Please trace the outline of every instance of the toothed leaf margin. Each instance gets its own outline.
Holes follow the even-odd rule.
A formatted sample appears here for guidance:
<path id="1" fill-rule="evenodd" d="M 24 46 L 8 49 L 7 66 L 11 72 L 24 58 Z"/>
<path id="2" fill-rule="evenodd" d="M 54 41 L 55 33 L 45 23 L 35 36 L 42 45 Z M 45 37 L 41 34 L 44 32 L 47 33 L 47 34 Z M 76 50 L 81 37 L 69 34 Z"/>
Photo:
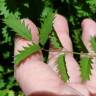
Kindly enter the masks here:
<path id="1" fill-rule="evenodd" d="M 92 68 L 91 63 L 92 63 L 90 58 L 86 57 L 82 57 L 80 60 L 80 67 L 81 73 L 82 81 L 85 81 L 90 80 L 91 70 Z"/>
<path id="2" fill-rule="evenodd" d="M 90 43 L 91 42 L 92 49 L 96 52 L 96 37 L 91 37 Z"/>
<path id="3" fill-rule="evenodd" d="M 17 19 L 15 15 L 11 14 L 7 16 L 8 17 L 3 20 L 5 24 L 9 27 L 15 32 L 17 33 L 17 35 L 21 36 L 23 38 L 28 40 L 32 40 L 32 38 L 31 31 L 30 33 L 27 27 L 25 27 L 25 26 L 22 22 L 21 24 L 21 20 Z"/>
<path id="4" fill-rule="evenodd" d="M 34 53 L 35 53 L 40 50 L 40 49 L 39 45 L 34 44 L 32 45 L 27 46 L 29 47 L 24 47 L 24 50 L 19 51 L 20 53 L 16 55 L 14 60 L 14 64 L 20 64 L 20 62 L 26 59 L 26 58 Z"/>
<path id="5" fill-rule="evenodd" d="M 68 82 L 66 81 L 70 79 L 69 78 L 67 71 L 66 65 L 65 58 L 64 54 L 60 55 L 57 59 L 57 69 L 59 74 L 61 78 L 64 82 Z"/>
<path id="6" fill-rule="evenodd" d="M 54 13 L 50 11 L 50 14 L 49 12 L 46 18 L 45 18 L 41 24 L 40 33 L 40 43 L 43 47 L 47 41 L 49 37 L 50 32 L 51 34 L 53 22 L 54 17 Z"/>

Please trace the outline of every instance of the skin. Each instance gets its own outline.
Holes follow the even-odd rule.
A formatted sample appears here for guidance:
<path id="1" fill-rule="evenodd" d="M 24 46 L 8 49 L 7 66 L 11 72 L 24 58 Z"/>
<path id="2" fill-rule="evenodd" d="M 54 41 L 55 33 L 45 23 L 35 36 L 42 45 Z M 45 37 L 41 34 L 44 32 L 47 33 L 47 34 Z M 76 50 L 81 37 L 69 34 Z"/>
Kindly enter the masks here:
<path id="1" fill-rule="evenodd" d="M 94 69 L 90 70 L 92 71 L 91 79 L 89 81 L 82 83 L 80 75 L 80 69 L 79 64 L 78 64 L 73 56 L 73 54 L 69 53 L 65 54 L 65 59 L 68 72 L 70 78 L 66 83 L 61 80 L 57 71 L 56 64 L 55 62 L 57 58 L 60 54 L 60 52 L 55 50 L 50 44 L 50 51 L 53 50 L 57 51 L 55 52 L 49 52 L 49 59 L 48 64 L 43 63 L 43 59 L 41 51 L 37 53 L 33 54 L 21 63 L 20 66 L 15 66 L 14 69 L 14 75 L 21 88 L 25 94 L 27 96 L 31 95 L 34 96 L 96 96 L 95 94 L 96 92 L 96 81 L 95 83 L 96 77 L 96 67 L 95 63 L 96 61 L 94 57 L 93 60 L 94 61 L 92 67 Z M 65 51 L 65 49 L 68 51 L 73 51 L 71 40 L 69 35 L 69 31 L 68 24 L 66 18 L 58 14 L 57 13 L 53 22 L 53 26 L 60 41 Z M 96 36 L 96 22 L 90 19 L 86 19 L 81 22 L 82 29 L 82 40 L 84 43 L 84 44 L 90 53 L 92 50 L 92 49 L 90 45 L 90 37 L 92 36 Z M 23 19 L 22 22 L 24 22 L 27 27 L 31 30 L 32 36 L 32 41 L 37 44 L 39 43 L 38 30 L 36 26 L 33 22 L 28 19 Z M 22 39 L 24 38 L 17 37 L 15 39 L 15 46 L 14 55 L 18 54 L 18 50 L 22 50 L 24 46 L 29 46 L 27 45 L 33 42 Z M 50 95 L 44 95 L 45 93 Z M 43 94 L 40 93 L 44 92 L 43 93 Z"/>

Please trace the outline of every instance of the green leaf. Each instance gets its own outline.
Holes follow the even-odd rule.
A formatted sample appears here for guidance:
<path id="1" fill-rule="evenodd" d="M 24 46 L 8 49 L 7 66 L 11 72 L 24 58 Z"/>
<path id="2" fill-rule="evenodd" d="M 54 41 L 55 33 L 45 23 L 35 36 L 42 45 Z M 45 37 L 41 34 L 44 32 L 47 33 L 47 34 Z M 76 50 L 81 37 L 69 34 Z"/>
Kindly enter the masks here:
<path id="1" fill-rule="evenodd" d="M 5 83 L 6 84 L 2 78 L 0 81 L 0 89 L 5 87 Z"/>
<path id="2" fill-rule="evenodd" d="M 2 27 L 2 33 L 4 40 L 3 38 L 2 44 L 6 43 L 10 43 L 11 41 L 11 36 L 9 36 L 9 34 L 7 30 L 7 26 L 6 25 L 3 29 Z"/>
<path id="3" fill-rule="evenodd" d="M 11 28 L 11 29 L 17 33 L 17 35 L 18 35 L 24 38 L 24 39 L 31 40 L 32 40 L 32 38 L 31 31 L 30 33 L 27 27 L 25 27 L 25 26 L 22 22 L 21 24 L 21 20 L 18 19 L 14 16 L 16 15 L 10 14 L 8 17 L 3 20 L 6 25 Z"/>
<path id="4" fill-rule="evenodd" d="M 11 52 L 7 51 L 4 53 L 3 54 L 4 59 L 6 59 L 10 57 L 10 53 Z"/>
<path id="5" fill-rule="evenodd" d="M 55 32 L 53 30 L 50 37 L 50 39 L 51 43 L 54 48 L 62 48 L 61 42 L 59 40 Z"/>
<path id="6" fill-rule="evenodd" d="M 77 51 L 80 52 L 82 51 L 87 53 L 88 52 L 84 44 L 81 39 L 81 29 L 75 29 L 73 32 L 72 37 L 74 45 L 74 48 L 79 50 Z"/>
<path id="7" fill-rule="evenodd" d="M 51 10 L 50 13 L 49 12 L 46 18 L 45 18 L 41 25 L 40 32 L 40 43 L 43 47 L 47 41 L 49 37 L 50 32 L 51 34 L 53 22 L 54 16 L 54 14 Z"/>
<path id="8" fill-rule="evenodd" d="M 24 50 L 20 51 L 20 53 L 15 56 L 14 63 L 17 64 L 21 64 L 19 63 L 27 58 L 27 57 L 40 50 L 40 49 L 39 45 L 38 45 L 32 44 L 34 45 L 29 45 L 28 47 L 24 47 Z"/>
<path id="9" fill-rule="evenodd" d="M 6 3 L 6 0 L 0 0 L 0 15 L 4 15 L 4 17 L 7 17 L 9 14 L 10 13 Z"/>
<path id="10" fill-rule="evenodd" d="M 0 90 L 0 96 L 7 96 L 7 90 Z"/>
<path id="11" fill-rule="evenodd" d="M 96 37 L 91 37 L 91 41 L 90 39 L 91 45 L 92 47 L 95 52 L 96 52 Z"/>
<path id="12" fill-rule="evenodd" d="M 10 89 L 14 87 L 15 85 L 15 78 L 13 77 L 8 77 L 8 78 L 7 82 L 8 80 L 6 87 L 8 89 Z"/>
<path id="13" fill-rule="evenodd" d="M 82 57 L 80 61 L 80 67 L 81 73 L 82 81 L 85 81 L 90 80 L 91 70 L 92 66 L 91 68 L 91 63 L 92 63 L 90 58 L 86 57 Z"/>
<path id="14" fill-rule="evenodd" d="M 4 67 L 0 65 L 0 73 L 3 72 L 4 72 Z"/>
<path id="15" fill-rule="evenodd" d="M 64 53 L 63 55 L 60 55 L 57 60 L 57 64 L 58 72 L 60 75 L 61 79 L 65 81 L 66 82 L 69 78 L 67 71 L 65 59 Z"/>
<path id="16" fill-rule="evenodd" d="M 8 92 L 8 96 L 15 96 L 15 94 L 13 90 L 9 90 Z"/>

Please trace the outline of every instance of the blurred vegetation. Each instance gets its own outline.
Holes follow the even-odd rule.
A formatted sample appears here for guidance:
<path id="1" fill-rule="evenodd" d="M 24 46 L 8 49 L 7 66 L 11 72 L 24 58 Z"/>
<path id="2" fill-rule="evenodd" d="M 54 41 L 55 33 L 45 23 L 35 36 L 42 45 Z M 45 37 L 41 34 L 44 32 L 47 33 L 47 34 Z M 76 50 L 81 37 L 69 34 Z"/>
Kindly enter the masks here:
<path id="1" fill-rule="evenodd" d="M 91 18 L 95 20 L 96 16 L 96 0 L 59 0 L 0 0 L 0 96 L 24 96 L 15 80 L 14 75 L 13 77 L 14 73 L 13 66 L 14 64 L 12 63 L 13 59 L 14 43 L 14 34 L 10 28 L 6 28 L 8 27 L 3 23 L 3 19 L 7 17 L 8 15 L 8 14 L 12 13 L 17 16 L 15 17 L 22 18 L 30 18 L 36 25 L 40 27 L 41 19 L 41 17 L 44 17 L 48 11 L 48 10 L 53 9 L 51 10 L 56 10 L 58 13 L 63 15 L 67 18 L 69 26 L 70 34 L 73 43 L 74 49 L 75 51 L 79 52 L 84 51 L 84 46 L 82 46 L 81 37 L 82 32 L 80 22 L 85 18 Z M 77 61 L 79 59 L 77 55 L 76 57 Z"/>

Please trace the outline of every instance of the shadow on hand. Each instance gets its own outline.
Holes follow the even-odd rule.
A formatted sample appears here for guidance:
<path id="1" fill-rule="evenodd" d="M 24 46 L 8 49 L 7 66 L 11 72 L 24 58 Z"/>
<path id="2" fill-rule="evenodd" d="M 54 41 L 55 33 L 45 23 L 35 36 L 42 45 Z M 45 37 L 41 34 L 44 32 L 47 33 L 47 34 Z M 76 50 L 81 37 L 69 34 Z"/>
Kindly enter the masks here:
<path id="1" fill-rule="evenodd" d="M 76 95 L 61 95 L 49 92 L 35 92 L 30 95 L 28 96 L 78 96 Z"/>

